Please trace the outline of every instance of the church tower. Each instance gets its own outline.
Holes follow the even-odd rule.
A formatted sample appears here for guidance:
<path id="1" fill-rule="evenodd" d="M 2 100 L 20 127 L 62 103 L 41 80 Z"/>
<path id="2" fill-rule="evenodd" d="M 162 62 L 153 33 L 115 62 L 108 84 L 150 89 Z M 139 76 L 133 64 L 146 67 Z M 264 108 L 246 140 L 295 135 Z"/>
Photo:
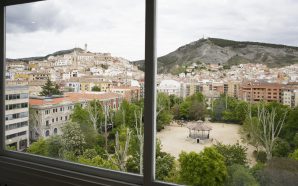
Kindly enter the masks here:
<path id="1" fill-rule="evenodd" d="M 87 43 L 85 43 L 85 45 L 84 52 L 87 53 Z"/>

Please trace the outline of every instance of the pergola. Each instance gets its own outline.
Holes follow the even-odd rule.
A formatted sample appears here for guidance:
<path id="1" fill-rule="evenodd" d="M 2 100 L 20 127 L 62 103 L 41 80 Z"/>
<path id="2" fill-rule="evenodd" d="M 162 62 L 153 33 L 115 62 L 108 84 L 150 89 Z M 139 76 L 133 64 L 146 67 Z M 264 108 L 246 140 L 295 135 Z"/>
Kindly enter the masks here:
<path id="1" fill-rule="evenodd" d="M 209 139 L 209 135 L 211 130 L 212 130 L 212 127 L 207 125 L 203 123 L 204 122 L 200 120 L 195 123 L 188 124 L 187 127 L 189 130 L 189 136 L 190 138 L 204 140 Z"/>

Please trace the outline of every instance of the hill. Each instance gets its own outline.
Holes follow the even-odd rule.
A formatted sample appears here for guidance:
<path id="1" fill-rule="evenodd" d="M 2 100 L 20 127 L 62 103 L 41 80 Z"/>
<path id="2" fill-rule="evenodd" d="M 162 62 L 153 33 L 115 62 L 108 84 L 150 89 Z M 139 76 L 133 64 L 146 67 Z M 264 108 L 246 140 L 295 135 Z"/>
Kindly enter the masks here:
<path id="1" fill-rule="evenodd" d="M 72 48 L 74 49 L 64 50 L 58 51 L 51 54 L 45 55 L 47 56 L 31 57 L 26 58 L 12 59 L 7 59 L 8 62 L 13 61 L 21 61 L 25 62 L 34 61 L 41 61 L 46 59 L 50 56 L 55 56 L 67 54 L 71 53 L 75 50 L 81 52 L 84 50 L 80 48 Z"/>
<path id="2" fill-rule="evenodd" d="M 179 73 L 183 70 L 183 66 L 187 66 L 193 63 L 202 64 L 200 63 L 211 64 L 221 64 L 225 66 L 229 66 L 234 65 L 245 63 L 258 63 L 265 64 L 271 68 L 275 67 L 279 67 L 286 66 L 293 64 L 298 63 L 298 47 L 288 46 L 284 45 L 274 44 L 255 42 L 249 42 L 235 41 L 216 38 L 210 38 L 206 39 L 201 39 L 178 48 L 178 49 L 164 56 L 158 57 L 158 73 L 170 73 L 175 74 Z M 134 62 L 140 69 L 144 70 L 144 60 Z"/>

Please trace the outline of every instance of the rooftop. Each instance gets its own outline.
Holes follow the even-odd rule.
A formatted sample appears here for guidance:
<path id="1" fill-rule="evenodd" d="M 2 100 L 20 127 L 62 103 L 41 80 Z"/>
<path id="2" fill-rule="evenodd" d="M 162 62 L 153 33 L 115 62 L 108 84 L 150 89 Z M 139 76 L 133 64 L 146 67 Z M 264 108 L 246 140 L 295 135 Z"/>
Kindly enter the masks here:
<path id="1" fill-rule="evenodd" d="M 121 95 L 116 93 L 96 92 L 90 92 L 78 93 L 73 92 L 69 93 L 65 93 L 64 96 L 58 97 L 53 97 L 49 98 L 43 97 L 30 97 L 29 102 L 29 103 L 31 106 L 50 105 L 63 104 L 61 103 L 69 102 L 76 103 L 84 101 L 98 100 L 102 101 L 103 100 L 107 100 L 116 98 L 121 97 Z"/>

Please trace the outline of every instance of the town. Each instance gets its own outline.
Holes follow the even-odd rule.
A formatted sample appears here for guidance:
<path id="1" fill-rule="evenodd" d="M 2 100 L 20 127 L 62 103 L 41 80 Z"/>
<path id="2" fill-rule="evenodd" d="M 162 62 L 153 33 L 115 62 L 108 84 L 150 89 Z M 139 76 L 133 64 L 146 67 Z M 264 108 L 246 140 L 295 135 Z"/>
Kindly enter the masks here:
<path id="1" fill-rule="evenodd" d="M 84 49 L 75 48 L 72 52 L 63 55 L 49 56 L 41 61 L 33 60 L 28 62 L 20 61 L 7 62 L 6 70 L 6 145 L 13 146 L 18 150 L 24 150 L 30 145 L 30 141 L 35 141 L 42 137 L 46 138 L 55 134 L 61 134 L 61 127 L 69 120 L 75 104 L 85 104 L 90 101 L 97 100 L 112 109 L 118 110 L 123 99 L 130 102 L 144 98 L 144 72 L 139 70 L 134 64 L 123 58 L 115 57 L 108 53 L 92 53 L 87 50 L 87 43 Z M 220 64 L 194 64 L 190 66 L 184 66 L 185 72 L 178 75 L 162 74 L 157 74 L 157 90 L 168 95 L 173 95 L 184 98 L 200 92 L 205 96 L 208 109 L 212 109 L 213 102 L 223 94 L 227 96 L 253 103 L 261 101 L 269 102 L 276 101 L 293 108 L 298 105 L 298 64 L 279 68 L 270 68 L 262 64 L 242 64 L 227 68 Z M 49 80 L 56 83 L 64 95 L 54 95 L 50 97 L 40 95 L 42 88 Z"/>

